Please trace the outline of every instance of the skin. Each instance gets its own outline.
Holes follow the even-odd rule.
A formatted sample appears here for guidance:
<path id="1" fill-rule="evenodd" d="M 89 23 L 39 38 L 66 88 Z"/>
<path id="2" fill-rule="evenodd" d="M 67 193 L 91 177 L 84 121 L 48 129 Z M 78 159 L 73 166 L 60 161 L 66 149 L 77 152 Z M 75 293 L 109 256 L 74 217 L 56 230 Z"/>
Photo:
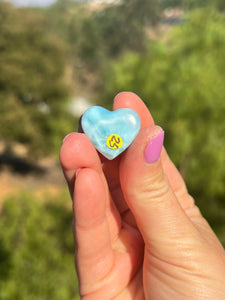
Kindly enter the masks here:
<path id="1" fill-rule="evenodd" d="M 160 159 L 153 163 L 146 163 L 144 156 L 144 151 L 148 141 L 162 131 L 161 127 L 155 125 L 152 117 L 146 106 L 136 94 L 124 92 L 117 95 L 114 100 L 113 109 L 130 108 L 136 111 L 141 119 L 141 131 L 130 147 L 119 157 L 110 162 L 99 155 L 87 137 L 81 133 L 72 133 L 65 138 L 60 151 L 60 159 L 62 167 L 73 201 L 74 220 L 73 227 L 76 249 L 75 259 L 78 276 L 81 299 L 89 300 L 106 299 L 146 299 L 155 300 L 210 299 L 225 300 L 225 253 L 221 244 L 195 204 L 193 198 L 189 195 L 182 177 L 169 158 L 165 149 L 162 150 Z"/>

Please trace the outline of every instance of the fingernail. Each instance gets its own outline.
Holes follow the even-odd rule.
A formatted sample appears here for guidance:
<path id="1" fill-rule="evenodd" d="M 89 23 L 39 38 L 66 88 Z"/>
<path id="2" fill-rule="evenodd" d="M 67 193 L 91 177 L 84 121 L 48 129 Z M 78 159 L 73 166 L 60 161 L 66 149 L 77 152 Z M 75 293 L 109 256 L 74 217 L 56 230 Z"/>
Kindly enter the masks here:
<path id="1" fill-rule="evenodd" d="M 82 168 L 78 168 L 76 171 L 75 175 L 75 179 L 77 177 Z"/>
<path id="2" fill-rule="evenodd" d="M 66 135 L 63 140 L 62 144 L 66 141 L 69 136 L 73 134 L 74 133 L 70 133 Z"/>
<path id="3" fill-rule="evenodd" d="M 164 131 L 163 131 L 159 133 L 159 134 L 149 141 L 145 149 L 144 155 L 145 159 L 148 163 L 152 163 L 156 162 L 159 158 L 161 153 L 162 148 L 164 139 Z"/>

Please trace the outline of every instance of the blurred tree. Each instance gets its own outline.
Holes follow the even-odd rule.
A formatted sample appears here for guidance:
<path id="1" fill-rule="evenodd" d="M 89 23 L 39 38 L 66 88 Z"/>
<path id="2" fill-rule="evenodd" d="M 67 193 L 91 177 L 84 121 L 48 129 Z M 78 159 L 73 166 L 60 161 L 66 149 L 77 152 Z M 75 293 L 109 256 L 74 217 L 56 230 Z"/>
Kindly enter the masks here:
<path id="1" fill-rule="evenodd" d="M 99 44 L 99 47 L 104 47 L 106 55 L 109 58 L 117 57 L 120 54 L 126 50 L 142 51 L 145 46 L 146 37 L 144 33 L 144 28 L 137 23 L 134 18 L 130 16 L 123 5 L 114 5 L 116 6 L 107 7 L 102 11 L 95 13 L 94 17 L 98 25 L 101 36 L 101 44 Z"/>
<path id="2" fill-rule="evenodd" d="M 21 300 L 33 300 L 46 299 L 63 300 L 78 299 L 77 282 L 74 266 L 74 246 L 71 225 L 72 215 L 70 209 L 66 208 L 61 199 L 65 199 L 65 195 L 59 198 L 49 198 L 44 203 L 36 200 L 33 196 L 26 194 L 21 194 L 16 197 L 9 198 L 5 201 L 1 212 L 0 227 L 0 300 L 10 300 L 14 299 Z"/>
<path id="3" fill-rule="evenodd" d="M 160 0 L 160 5 L 161 3 L 162 8 L 177 7 L 179 7 L 187 10 L 194 9 L 202 7 L 210 6 L 209 5 L 222 11 L 225 9 L 225 1 L 223 0 Z"/>
<path id="4" fill-rule="evenodd" d="M 212 4 L 212 5 L 216 4 L 216 6 L 219 10 L 224 11 L 225 9 L 225 1 L 223 0 L 211 0 Z"/>
<path id="5" fill-rule="evenodd" d="M 83 19 L 87 12 L 83 3 L 71 0 L 58 0 L 51 6 L 45 11 L 49 22 L 49 30 L 60 37 L 63 41 L 69 45 L 73 45 L 73 43 L 77 41 L 77 33 L 79 33 L 80 25 Z M 71 35 L 74 30 L 76 31 L 76 35 Z M 68 47 L 67 50 L 71 50 Z M 72 49 L 73 52 L 76 49 Z"/>
<path id="6" fill-rule="evenodd" d="M 58 123 L 59 118 L 63 116 L 62 109 L 64 105 L 64 100 L 67 95 L 67 89 L 64 79 L 65 60 L 64 57 L 64 45 L 57 36 L 48 33 L 48 20 L 41 11 L 30 11 L 27 9 L 14 9 L 9 3 L 1 2 L 0 7 L 0 90 L 1 95 L 0 120 L 0 134 L 1 138 L 7 141 L 16 139 L 21 142 L 29 144 L 34 149 L 41 152 L 48 152 L 54 148 L 54 139 L 60 130 L 61 122 Z"/>
<path id="7" fill-rule="evenodd" d="M 151 24 L 155 24 L 159 22 L 161 15 L 161 5 L 160 0 L 141 0 L 143 1 L 135 0 L 123 0 L 123 5 L 124 13 L 127 17 L 127 21 L 132 20 L 134 21 L 142 27 Z"/>
<path id="8" fill-rule="evenodd" d="M 124 3 L 101 6 L 94 9 L 89 2 L 82 3 L 68 0 L 57 1 L 47 12 L 50 24 L 50 28 L 53 32 L 57 32 L 62 40 L 67 44 L 67 56 L 73 78 L 78 85 L 78 89 L 87 91 L 91 89 L 90 96 L 99 84 L 99 72 L 108 60 L 117 57 L 125 51 L 130 50 L 142 52 L 146 49 L 146 35 L 143 26 L 132 17 L 128 13 Z"/>
<path id="9" fill-rule="evenodd" d="M 123 90 L 130 90 L 139 94 L 147 103 L 156 119 L 166 130 L 166 144 L 170 155 L 182 173 L 192 194 L 200 201 L 204 201 L 202 207 L 203 212 L 208 206 L 221 207 L 225 192 L 225 154 L 224 150 L 225 146 L 225 124 L 224 120 L 225 110 L 224 96 L 225 92 L 225 63 L 224 59 L 225 47 L 225 23 L 224 16 L 210 9 L 196 11 L 190 15 L 186 23 L 172 31 L 166 44 L 158 43 L 151 46 L 147 54 L 143 56 L 131 53 L 126 55 L 120 60 L 110 65 L 105 74 L 105 98 L 112 99 L 116 92 Z"/>
<path id="10" fill-rule="evenodd" d="M 80 62 L 85 64 L 92 69 L 100 68 L 104 64 L 106 60 L 116 57 L 126 50 L 144 51 L 146 44 L 145 26 L 159 21 L 160 11 L 160 6 L 157 0 L 145 0 L 140 3 L 136 0 L 128 1 L 126 0 L 97 8 L 93 10 L 89 5 L 88 1 L 82 4 L 75 1 L 67 0 L 57 1 L 55 5 L 50 8 L 50 15 L 55 26 L 60 24 L 63 35 L 69 44 L 71 53 L 75 59 L 80 59 Z"/>
<path id="11" fill-rule="evenodd" d="M 193 9 L 195 8 L 207 6 L 210 2 L 212 0 L 181 0 L 181 2 L 180 2 L 182 7 L 186 9 Z"/>
<path id="12" fill-rule="evenodd" d="M 161 5 L 163 8 L 174 7 L 178 7 L 182 5 L 182 1 L 180 0 L 161 0 Z"/>

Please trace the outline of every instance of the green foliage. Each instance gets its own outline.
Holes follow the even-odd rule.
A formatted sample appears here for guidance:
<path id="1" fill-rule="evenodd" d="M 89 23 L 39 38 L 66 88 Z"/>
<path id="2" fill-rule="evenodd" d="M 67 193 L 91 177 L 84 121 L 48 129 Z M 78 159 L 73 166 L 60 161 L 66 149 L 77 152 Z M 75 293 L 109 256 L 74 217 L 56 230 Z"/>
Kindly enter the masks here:
<path id="1" fill-rule="evenodd" d="M 124 90 L 131 90 L 140 95 L 146 102 L 156 120 L 166 130 L 166 145 L 170 155 L 182 173 L 192 194 L 196 196 L 201 205 L 202 201 L 202 210 L 211 218 L 210 208 L 218 213 L 222 209 L 225 192 L 225 151 L 225 140 L 224 136 L 225 128 L 224 116 L 225 112 L 225 104 L 224 100 L 225 90 L 225 63 L 224 59 L 225 47 L 225 23 L 224 16 L 210 9 L 192 12 L 185 24 L 172 31 L 166 43 L 157 43 L 151 45 L 147 55 L 140 55 L 131 53 L 127 54 L 107 68 L 105 76 L 105 97 L 111 100 L 115 93 Z"/>
<path id="2" fill-rule="evenodd" d="M 225 246 L 225 207 L 224 203 L 225 189 L 225 153 L 224 123 L 225 105 L 224 99 L 225 91 L 225 38 L 224 15 L 214 12 L 212 5 L 221 11 L 225 8 L 223 0 L 178 1 L 174 0 L 159 1 L 153 0 L 125 0 L 116 6 L 112 5 L 93 12 L 80 3 L 70 0 L 60 0 L 49 9 L 16 9 L 4 1 L 0 1 L 0 139 L 9 142 L 14 140 L 27 144 L 33 156 L 38 154 L 43 155 L 58 151 L 63 136 L 75 128 L 73 119 L 65 110 L 68 96 L 77 92 L 73 86 L 85 75 L 89 78 L 94 75 L 96 82 L 102 82 L 97 99 L 106 99 L 110 105 L 115 94 L 123 90 L 130 90 L 135 92 L 145 100 L 156 120 L 166 131 L 165 144 L 172 159 L 180 170 L 203 213 L 210 222 Z M 51 299 L 73 299 L 77 292 L 76 278 L 73 265 L 73 239 L 71 231 L 71 214 L 58 198 L 41 204 L 29 195 L 20 195 L 6 201 L 0 216 L 0 300 Z M 187 9 L 205 6 L 211 4 L 210 8 L 192 12 L 183 25 L 176 28 L 169 33 L 166 42 L 149 42 L 145 31 L 146 27 L 159 21 L 162 8 L 177 5 Z M 66 78 L 68 69 L 72 72 L 72 78 Z M 89 81 L 85 80 L 83 88 L 88 89 Z M 103 77 L 98 76 L 103 68 Z M 103 106 L 108 104 L 103 100 Z"/>
<path id="3" fill-rule="evenodd" d="M 79 61 L 87 66 L 92 70 L 100 69 L 107 59 L 112 57 L 116 57 L 126 50 L 143 51 L 146 45 L 145 25 L 155 23 L 159 20 L 160 10 L 160 6 L 157 0 L 145 0 L 140 4 L 137 0 L 127 1 L 123 1 L 115 5 L 106 5 L 105 7 L 91 11 L 87 6 L 71 1 L 64 0 L 58 2 L 50 8 L 48 13 L 51 18 L 53 27 L 58 31 L 60 23 L 62 36 L 66 37 L 71 55 L 76 55 L 75 60 L 75 64 Z"/>
<path id="4" fill-rule="evenodd" d="M 47 202 L 41 203 L 31 197 L 31 195 L 22 194 L 17 197 L 13 197 L 5 201 L 0 217 L 0 300 L 17 300 L 44 299 L 67 300 L 75 299 L 76 294 L 78 298 L 76 274 L 74 268 L 74 246 L 72 232 L 72 218 L 71 209 L 66 208 L 61 199 L 48 199 Z"/>
<path id="5" fill-rule="evenodd" d="M 125 8 L 119 5 L 118 6 L 110 7 L 104 9 L 104 11 L 98 12 L 94 15 L 95 21 L 99 29 L 100 36 L 101 40 L 99 47 L 103 47 L 104 51 L 108 58 L 111 57 L 116 57 L 125 50 L 131 49 L 139 51 L 144 48 L 145 37 L 143 27 L 139 26 L 133 17 L 123 12 Z"/>
<path id="6" fill-rule="evenodd" d="M 202 7 L 206 7 L 210 5 L 211 6 L 218 9 L 218 10 L 223 11 L 225 8 L 225 4 L 224 0 L 162 0 L 160 1 L 162 9 L 163 8 L 175 7 L 179 7 L 186 10 L 190 10 Z"/>
<path id="7" fill-rule="evenodd" d="M 155 24 L 159 22 L 161 15 L 161 1 L 159 0 L 142 0 L 141 2 L 138 0 L 124 0 L 123 3 L 124 15 L 126 15 L 128 20 L 130 20 L 129 19 L 134 21 L 142 27 L 146 25 L 153 24 Z"/>
<path id="8" fill-rule="evenodd" d="M 136 51 L 140 51 L 144 49 L 146 36 L 145 36 L 143 28 L 136 23 L 134 19 L 128 17 L 124 12 L 124 7 L 117 5 L 119 6 L 107 7 L 103 10 L 97 11 L 90 14 L 83 15 L 83 19 L 79 27 L 79 33 L 75 28 L 73 20 L 71 23 L 70 40 L 73 41 L 72 49 L 77 52 L 77 58 L 90 69 L 99 70 L 104 63 L 111 57 L 116 57 L 125 50 L 131 49 Z"/>
<path id="9" fill-rule="evenodd" d="M 45 9 L 17 9 L 5 1 L 0 1 L 0 99 L 1 103 L 0 110 L 0 138 L 9 143 L 14 140 L 27 144 L 33 156 L 55 152 L 63 137 L 66 132 L 73 130 L 74 122 L 72 118 L 66 111 L 67 98 L 76 91 L 74 87 L 74 81 L 81 85 L 81 89 L 87 86 L 90 72 L 96 78 L 99 72 L 109 59 L 118 57 L 122 53 L 128 50 L 143 52 L 146 48 L 146 39 L 145 25 L 157 22 L 159 15 L 159 6 L 157 0 L 145 0 L 140 7 L 136 0 L 124 1 L 117 5 L 106 6 L 102 9 L 93 11 L 85 4 L 70 0 L 59 0 L 52 7 Z"/>
<path id="10" fill-rule="evenodd" d="M 59 0 L 52 7 L 45 9 L 17 9 L 5 1 L 0 1 L 0 99 L 1 103 L 0 110 L 0 138 L 8 142 L 15 140 L 27 144 L 33 155 L 42 155 L 48 153 L 56 152 L 62 138 L 66 132 L 73 130 L 74 126 L 74 120 L 66 111 L 67 98 L 79 90 L 90 89 L 92 94 L 96 92 L 91 90 L 99 86 L 101 82 L 99 74 L 111 59 L 116 59 L 128 51 L 145 54 L 149 40 L 146 34 L 146 26 L 159 22 L 162 9 L 167 4 L 176 5 L 176 1 L 165 2 L 157 0 L 145 0 L 140 3 L 138 0 L 125 0 L 116 5 L 107 5 L 101 9 L 93 11 L 84 3 L 70 0 Z M 189 8 L 204 5 L 209 2 L 222 9 L 223 5 L 220 0 L 212 1 L 189 1 L 183 0 L 180 5 Z M 92 81 L 92 87 L 86 88 L 90 81 Z M 196 34 L 192 35 L 197 39 L 200 35 Z M 200 21 L 205 25 L 205 20 Z"/>
<path id="11" fill-rule="evenodd" d="M 7 141 L 15 140 L 27 144 L 38 153 L 48 152 L 54 150 L 54 138 L 58 136 L 61 126 L 52 127 L 52 122 L 56 126 L 60 115 L 64 122 L 63 129 L 67 128 L 68 116 L 65 117 L 62 112 L 65 104 L 64 100 L 68 94 L 66 85 L 63 78 L 65 71 L 65 46 L 56 35 L 48 33 L 46 29 L 48 26 L 48 20 L 42 12 L 36 11 L 33 12 L 25 9 L 15 9 L 10 5 L 4 2 L 0 4 L 0 99 L 1 103 L 0 110 L 0 134 L 1 138 Z"/>
<path id="12" fill-rule="evenodd" d="M 212 6 L 214 4 L 219 10 L 223 12 L 225 9 L 225 2 L 222 0 L 212 0 Z"/>

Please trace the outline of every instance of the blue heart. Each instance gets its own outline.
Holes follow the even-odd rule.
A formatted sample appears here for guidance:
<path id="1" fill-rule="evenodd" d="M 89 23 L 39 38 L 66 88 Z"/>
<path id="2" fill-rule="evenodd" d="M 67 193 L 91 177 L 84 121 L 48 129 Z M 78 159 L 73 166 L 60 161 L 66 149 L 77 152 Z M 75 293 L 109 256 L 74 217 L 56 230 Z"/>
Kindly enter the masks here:
<path id="1" fill-rule="evenodd" d="M 109 111 L 102 107 L 98 106 L 93 106 L 86 110 L 82 117 L 81 122 L 82 128 L 84 132 L 89 138 L 97 150 L 110 160 L 114 159 L 116 157 L 124 151 L 133 141 L 139 132 L 141 124 L 139 116 L 134 110 L 126 108 L 119 109 L 114 111 Z"/>

